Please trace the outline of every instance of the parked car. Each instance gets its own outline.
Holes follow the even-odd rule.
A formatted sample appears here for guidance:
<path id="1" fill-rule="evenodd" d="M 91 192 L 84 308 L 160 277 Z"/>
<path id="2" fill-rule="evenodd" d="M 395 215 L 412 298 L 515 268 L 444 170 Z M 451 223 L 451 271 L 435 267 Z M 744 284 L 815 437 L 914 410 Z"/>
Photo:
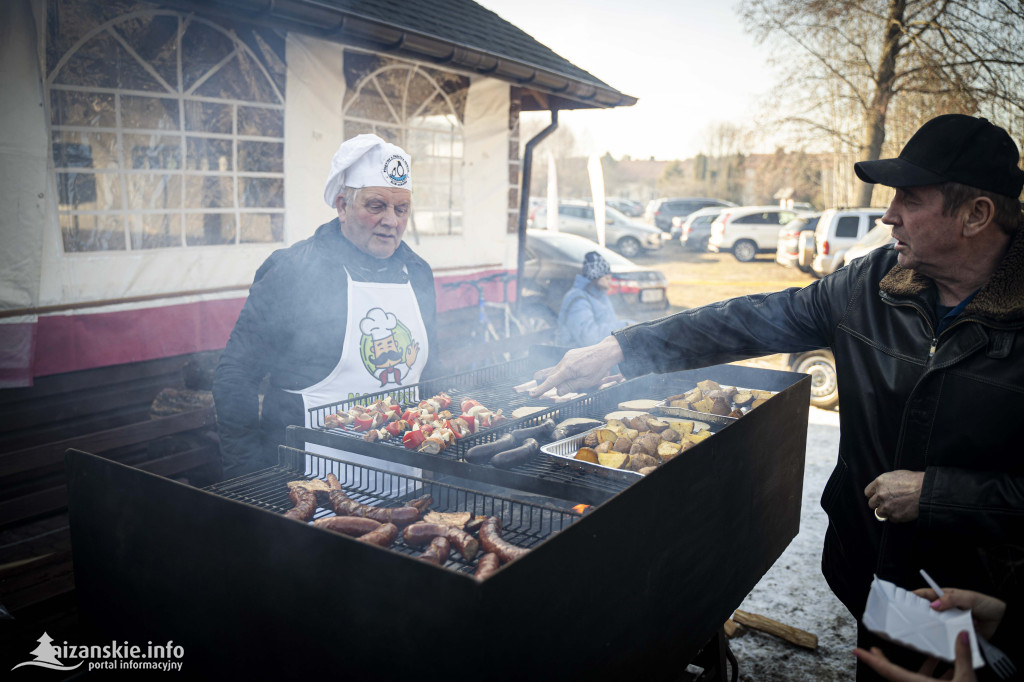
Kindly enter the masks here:
<path id="1" fill-rule="evenodd" d="M 605 211 L 606 220 L 605 243 L 628 258 L 634 257 L 644 250 L 657 250 L 663 247 L 663 233 L 658 229 L 630 219 L 616 209 L 606 206 Z M 559 204 L 559 231 L 578 235 L 596 242 L 597 234 L 593 205 L 583 202 L 564 202 Z M 545 207 L 538 207 L 529 226 L 536 229 L 547 228 L 547 213 Z"/>
<path id="2" fill-rule="evenodd" d="M 814 231 L 821 213 L 815 213 L 797 217 L 779 229 L 776 253 L 776 262 L 786 267 L 796 267 L 805 272 L 810 272 L 814 254 Z"/>
<path id="3" fill-rule="evenodd" d="M 844 252 L 866 234 L 884 214 L 885 209 L 875 208 L 836 208 L 824 211 L 815 230 L 815 256 L 811 267 L 814 275 L 824 276 L 833 272 L 843 265 Z"/>
<path id="4" fill-rule="evenodd" d="M 731 202 L 712 198 L 692 197 L 685 197 L 683 198 L 661 198 L 655 199 L 648 203 L 644 216 L 645 222 L 655 226 L 666 232 L 670 232 L 672 227 L 672 218 L 678 216 L 684 218 L 695 211 L 703 208 L 717 206 L 723 207 L 736 205 Z"/>
<path id="5" fill-rule="evenodd" d="M 635 218 L 642 217 L 644 213 L 644 206 L 640 202 L 624 198 L 607 198 L 606 205 L 610 206 L 621 212 L 628 217 Z"/>
<path id="6" fill-rule="evenodd" d="M 731 208 L 723 211 L 713 222 L 711 228 L 711 235 L 708 245 L 709 250 L 716 252 L 731 251 L 736 259 L 742 262 L 752 261 L 758 253 L 772 253 L 776 251 L 780 226 L 786 224 L 801 214 L 792 210 L 773 206 L 747 206 Z"/>
<path id="7" fill-rule="evenodd" d="M 855 259 L 865 255 L 869 252 L 896 242 L 891 232 L 891 226 L 876 220 L 875 226 L 870 229 L 868 233 L 847 250 L 844 255 L 844 266 L 849 264 Z"/>
<path id="8" fill-rule="evenodd" d="M 677 221 L 681 221 L 680 233 L 678 238 L 681 245 L 685 248 L 692 251 L 703 252 L 707 250 L 711 232 L 711 225 L 714 220 L 724 209 L 723 207 L 710 207 L 695 211 L 684 219 L 677 217 L 673 219 L 673 227 Z"/>
<path id="9" fill-rule="evenodd" d="M 790 371 L 809 374 L 811 378 L 811 392 L 810 401 L 811 405 L 824 409 L 835 409 L 838 405 L 838 382 L 834 356 L 830 349 L 819 349 L 785 356 Z"/>
<path id="10" fill-rule="evenodd" d="M 608 293 L 617 314 L 624 319 L 650 319 L 668 308 L 666 277 L 661 271 L 641 266 L 608 249 L 578 235 L 528 228 L 527 233 L 523 289 L 525 295 L 543 296 L 545 303 L 557 318 L 562 299 L 573 283 L 576 275 L 581 273 L 584 256 L 589 251 L 598 251 L 611 266 L 612 284 Z"/>

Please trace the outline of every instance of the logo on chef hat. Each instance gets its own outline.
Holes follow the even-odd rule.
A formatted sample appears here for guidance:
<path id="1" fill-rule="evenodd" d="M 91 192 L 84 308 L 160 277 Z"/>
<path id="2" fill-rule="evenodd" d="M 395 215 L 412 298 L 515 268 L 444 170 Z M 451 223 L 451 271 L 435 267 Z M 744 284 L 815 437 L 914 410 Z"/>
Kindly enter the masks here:
<path id="1" fill-rule="evenodd" d="M 406 185 L 409 180 L 409 168 L 405 157 L 399 154 L 394 154 L 386 159 L 382 171 L 386 180 L 392 184 L 400 187 Z"/>
<path id="2" fill-rule="evenodd" d="M 362 336 L 360 342 L 360 356 L 367 371 L 381 381 L 380 387 L 384 387 L 389 384 L 400 385 L 409 372 L 417 357 L 419 345 L 413 338 L 409 330 L 395 315 L 380 308 L 371 308 L 361 320 L 359 325 Z"/>

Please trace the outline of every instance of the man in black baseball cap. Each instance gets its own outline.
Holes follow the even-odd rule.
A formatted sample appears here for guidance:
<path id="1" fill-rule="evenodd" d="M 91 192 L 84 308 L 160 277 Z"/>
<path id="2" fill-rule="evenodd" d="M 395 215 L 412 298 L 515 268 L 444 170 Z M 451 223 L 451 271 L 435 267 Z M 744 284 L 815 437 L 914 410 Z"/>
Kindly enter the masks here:
<path id="1" fill-rule="evenodd" d="M 897 158 L 858 162 L 854 166 L 858 178 L 867 183 L 877 183 L 893 187 L 913 187 L 953 181 L 1016 199 L 1020 194 L 1024 185 L 1024 171 L 1018 167 L 1018 152 L 1015 144 L 1005 130 L 994 125 L 986 119 L 959 114 L 946 114 L 932 119 L 923 125 L 907 143 Z"/>
<path id="2" fill-rule="evenodd" d="M 764 355 L 827 348 L 833 352 L 838 383 L 841 437 L 836 467 L 820 500 L 829 520 L 822 556 L 822 572 L 834 593 L 860 622 L 874 576 L 908 590 L 925 587 L 919 569 L 926 569 L 939 584 L 985 593 L 1012 603 L 1024 590 L 1024 466 L 1020 443 L 1024 442 L 1024 263 L 1024 235 L 1019 198 L 1024 182 L 1016 144 L 1005 131 L 982 118 L 944 114 L 924 124 L 895 159 L 860 162 L 854 167 L 861 180 L 893 186 L 896 194 L 881 221 L 891 226 L 896 244 L 879 248 L 805 287 L 731 299 L 617 330 L 594 345 L 569 351 L 555 367 L 537 372 L 535 396 L 556 387 L 562 393 L 594 387 L 615 363 L 626 377 L 699 368 Z M 916 670 L 924 657 L 889 641 L 899 633 L 874 633 L 859 622 L 858 645 L 863 651 L 877 646 L 895 663 Z M 858 662 L 857 680 L 881 679 L 868 666 Z M 1006 650 L 1021 643 L 1004 634 Z"/>

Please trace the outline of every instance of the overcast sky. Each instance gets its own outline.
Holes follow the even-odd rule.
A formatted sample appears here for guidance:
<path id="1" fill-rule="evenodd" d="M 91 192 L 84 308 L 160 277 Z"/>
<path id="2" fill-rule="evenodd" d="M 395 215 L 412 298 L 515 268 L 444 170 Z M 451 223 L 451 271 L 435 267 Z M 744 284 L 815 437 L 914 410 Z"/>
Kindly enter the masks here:
<path id="1" fill-rule="evenodd" d="M 601 154 L 609 150 L 617 159 L 628 153 L 634 158 L 683 159 L 707 148 L 707 131 L 711 123 L 725 121 L 749 126 L 775 78 L 767 63 L 767 51 L 743 31 L 733 3 L 708 0 L 490 0 L 476 0 L 568 60 L 622 92 L 638 98 L 637 105 L 609 110 L 561 112 L 559 121 L 587 131 L 580 137 L 593 145 L 587 152 Z"/>

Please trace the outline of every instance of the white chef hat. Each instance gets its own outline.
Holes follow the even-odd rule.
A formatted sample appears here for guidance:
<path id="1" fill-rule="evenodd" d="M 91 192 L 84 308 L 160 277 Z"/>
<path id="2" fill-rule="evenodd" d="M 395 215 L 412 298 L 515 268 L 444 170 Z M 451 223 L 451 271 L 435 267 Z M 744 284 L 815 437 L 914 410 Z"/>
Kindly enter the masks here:
<path id="1" fill-rule="evenodd" d="M 360 321 L 360 331 L 364 334 L 370 335 L 373 341 L 385 339 L 392 335 L 394 330 L 397 325 L 397 318 L 394 314 L 385 312 L 382 308 L 374 308 L 368 311 L 367 316 Z"/>
<path id="2" fill-rule="evenodd" d="M 343 187 L 361 188 L 366 187 L 391 187 L 411 189 L 410 159 L 408 154 L 398 146 L 392 144 L 373 134 L 361 134 L 343 142 L 333 157 L 324 192 L 324 199 L 329 206 L 334 207 L 336 198 L 341 192 Z"/>

